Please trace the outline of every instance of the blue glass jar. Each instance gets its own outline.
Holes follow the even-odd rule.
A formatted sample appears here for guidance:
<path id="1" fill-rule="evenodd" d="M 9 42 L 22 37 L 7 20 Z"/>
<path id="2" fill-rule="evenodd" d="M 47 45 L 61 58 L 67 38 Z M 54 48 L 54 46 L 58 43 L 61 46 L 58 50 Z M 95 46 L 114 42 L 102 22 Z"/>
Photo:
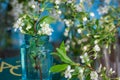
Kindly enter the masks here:
<path id="1" fill-rule="evenodd" d="M 49 70 L 52 65 L 52 57 L 50 53 L 52 52 L 53 48 L 54 47 L 50 44 L 49 39 L 49 37 L 47 36 L 37 36 L 39 35 L 35 36 L 25 35 L 25 39 L 24 37 L 25 41 L 23 42 L 26 42 L 22 45 L 21 50 L 21 54 L 22 70 L 22 80 L 52 80 L 51 77 L 50 72 L 49 74 Z"/>

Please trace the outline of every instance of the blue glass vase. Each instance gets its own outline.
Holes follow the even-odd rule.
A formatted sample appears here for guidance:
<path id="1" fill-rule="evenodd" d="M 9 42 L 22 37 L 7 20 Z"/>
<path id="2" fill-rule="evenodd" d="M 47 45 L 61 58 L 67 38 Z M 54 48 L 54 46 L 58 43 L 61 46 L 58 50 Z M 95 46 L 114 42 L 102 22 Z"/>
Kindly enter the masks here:
<path id="1" fill-rule="evenodd" d="M 51 77 L 50 72 L 49 74 L 49 70 L 52 65 L 52 56 L 50 55 L 51 51 L 52 53 L 53 47 L 50 43 L 49 41 L 49 37 L 47 36 L 37 36 L 39 35 L 35 36 L 25 35 L 24 41 L 25 39 L 24 43 L 21 48 L 21 54 L 22 70 L 22 80 L 52 80 Z"/>

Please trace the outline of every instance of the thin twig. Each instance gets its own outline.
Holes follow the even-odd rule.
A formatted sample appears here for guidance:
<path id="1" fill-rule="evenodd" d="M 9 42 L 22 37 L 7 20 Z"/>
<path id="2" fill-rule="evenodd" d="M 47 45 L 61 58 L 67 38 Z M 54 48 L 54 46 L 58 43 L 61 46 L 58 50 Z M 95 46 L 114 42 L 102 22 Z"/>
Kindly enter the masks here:
<path id="1" fill-rule="evenodd" d="M 36 64 L 38 68 L 40 75 L 40 80 L 42 80 L 42 70 L 40 64 L 41 64 L 39 60 L 38 60 Z M 37 25 L 40 19 L 40 18 L 36 21 L 35 20 L 34 26 L 34 30 L 36 36 L 37 34 Z M 36 47 L 38 47 L 38 44 L 37 46 L 38 42 L 37 44 L 38 40 L 35 40 Z M 36 60 L 38 58 L 37 56 Z"/>

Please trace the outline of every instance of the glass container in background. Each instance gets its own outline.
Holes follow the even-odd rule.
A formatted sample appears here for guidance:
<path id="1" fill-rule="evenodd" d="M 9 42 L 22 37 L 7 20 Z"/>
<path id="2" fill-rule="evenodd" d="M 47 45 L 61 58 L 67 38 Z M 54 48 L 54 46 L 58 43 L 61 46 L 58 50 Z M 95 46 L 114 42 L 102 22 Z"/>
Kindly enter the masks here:
<path id="1" fill-rule="evenodd" d="M 21 54 L 22 70 L 22 79 L 25 80 L 53 80 L 51 79 L 52 77 L 49 72 L 49 70 L 52 65 L 52 57 L 50 53 L 53 51 L 53 47 L 51 43 L 49 41 L 49 37 L 47 36 L 35 36 L 25 35 L 24 39 L 24 43 L 21 47 Z"/>

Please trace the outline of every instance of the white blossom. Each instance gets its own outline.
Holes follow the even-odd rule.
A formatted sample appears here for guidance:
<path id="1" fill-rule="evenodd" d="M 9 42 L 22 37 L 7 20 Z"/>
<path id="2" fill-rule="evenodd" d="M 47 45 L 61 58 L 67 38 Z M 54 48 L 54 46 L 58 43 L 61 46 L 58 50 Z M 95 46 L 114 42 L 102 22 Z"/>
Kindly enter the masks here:
<path id="1" fill-rule="evenodd" d="M 26 23 L 21 23 L 21 26 L 24 26 L 25 24 Z"/>
<path id="2" fill-rule="evenodd" d="M 74 69 L 71 69 L 71 66 L 69 65 L 66 70 L 64 74 L 65 74 L 65 78 L 71 79 L 72 77 L 71 73 L 74 72 Z"/>
<path id="3" fill-rule="evenodd" d="M 89 41 L 88 40 L 87 38 L 84 38 L 80 41 L 85 42 Z"/>
<path id="4" fill-rule="evenodd" d="M 96 44 L 94 47 L 95 52 L 96 51 L 100 51 L 100 49 L 99 45 Z"/>
<path id="5" fill-rule="evenodd" d="M 23 8 L 24 8 L 23 4 L 18 2 L 18 0 L 15 0 L 11 1 L 12 8 L 13 7 L 15 7 L 11 9 L 13 10 L 9 13 L 13 16 L 14 16 L 15 20 L 17 20 L 19 16 L 19 15 L 23 13 Z"/>
<path id="6" fill-rule="evenodd" d="M 25 31 L 21 28 L 23 27 L 19 27 L 19 29 L 21 33 L 25 33 Z"/>
<path id="7" fill-rule="evenodd" d="M 103 6 L 105 7 L 99 7 L 98 10 L 97 10 L 100 15 L 107 14 L 109 9 L 109 7 L 107 6 Z"/>
<path id="8" fill-rule="evenodd" d="M 67 29 L 65 29 L 64 36 L 66 36 L 67 38 L 69 31 L 68 29 Z"/>
<path id="9" fill-rule="evenodd" d="M 103 67 L 104 72 L 107 68 L 105 67 Z"/>
<path id="10" fill-rule="evenodd" d="M 68 45 L 65 47 L 66 51 L 69 51 L 70 47 L 70 45 Z"/>
<path id="11" fill-rule="evenodd" d="M 31 24 L 30 26 L 29 24 L 26 28 L 26 30 L 28 30 L 32 28 Z"/>
<path id="12" fill-rule="evenodd" d="M 94 44 L 97 44 L 98 42 L 98 40 L 96 40 L 95 39 Z"/>
<path id="13" fill-rule="evenodd" d="M 77 28 L 77 32 L 80 33 L 83 31 L 79 28 L 78 30 Z"/>
<path id="14" fill-rule="evenodd" d="M 41 30 L 38 30 L 38 34 L 41 35 L 42 35 L 42 34 Z"/>
<path id="15" fill-rule="evenodd" d="M 109 71 L 110 74 L 114 74 L 115 72 L 111 67 Z"/>
<path id="16" fill-rule="evenodd" d="M 64 19 L 64 21 L 66 25 L 66 26 L 71 27 L 69 26 L 73 25 L 73 21 L 69 19 L 67 20 L 68 19 Z"/>
<path id="17" fill-rule="evenodd" d="M 87 34 L 87 37 L 91 36 L 89 35 L 91 34 Z"/>
<path id="18" fill-rule="evenodd" d="M 96 15 L 92 12 L 90 12 L 90 16 L 93 17 Z"/>
<path id="19" fill-rule="evenodd" d="M 98 80 L 98 73 L 95 71 L 91 71 L 90 75 L 91 79 L 92 80 Z"/>
<path id="20" fill-rule="evenodd" d="M 84 46 L 83 49 L 85 52 L 87 50 L 87 46 Z"/>
<path id="21" fill-rule="evenodd" d="M 82 63 L 88 62 L 89 60 L 88 53 L 84 53 L 86 54 L 80 56 L 80 58 L 82 61 Z"/>
<path id="22" fill-rule="evenodd" d="M 57 9 L 59 9 L 59 6 L 57 5 L 54 7 Z"/>
<path id="23" fill-rule="evenodd" d="M 118 80 L 120 80 L 120 77 L 118 77 Z"/>
<path id="24" fill-rule="evenodd" d="M 87 17 L 83 17 L 83 21 L 86 22 L 88 20 Z"/>
<path id="25" fill-rule="evenodd" d="M 67 39 L 66 44 L 70 44 L 70 40 L 68 40 Z"/>
<path id="26" fill-rule="evenodd" d="M 111 0 L 105 0 L 104 2 L 107 4 L 109 4 Z"/>
<path id="27" fill-rule="evenodd" d="M 79 68 L 79 73 L 78 77 L 80 80 L 84 80 L 84 74 L 83 76 L 84 68 Z"/>
<path id="28" fill-rule="evenodd" d="M 33 0 L 30 0 L 28 4 L 28 6 L 34 7 L 38 6 L 37 5 L 37 2 Z M 33 6 L 31 6 L 31 5 L 32 5 Z"/>
<path id="29" fill-rule="evenodd" d="M 34 13 L 35 12 L 38 12 L 40 10 L 39 6 L 37 2 L 33 0 L 31 0 L 28 2 L 28 6 L 32 8 L 33 8 Z"/>
<path id="30" fill-rule="evenodd" d="M 81 44 L 83 42 L 80 40 L 78 40 L 78 44 Z"/>
<path id="31" fill-rule="evenodd" d="M 55 0 L 55 4 L 60 4 L 61 2 L 61 0 Z"/>
<path id="32" fill-rule="evenodd" d="M 65 44 L 66 44 L 66 48 L 65 46 L 66 51 L 69 51 L 70 47 L 70 40 L 67 40 Z"/>
<path id="33" fill-rule="evenodd" d="M 72 3 L 74 1 L 72 0 L 67 0 L 67 3 Z"/>
<path id="34" fill-rule="evenodd" d="M 33 4 L 31 7 L 34 9 L 36 6 Z"/>
<path id="35" fill-rule="evenodd" d="M 14 25 L 15 31 L 21 27 L 22 27 L 23 23 L 22 18 L 19 18 Z"/>
<path id="36" fill-rule="evenodd" d="M 83 11 L 83 9 L 81 5 L 80 4 L 76 4 L 75 7 L 76 11 L 81 12 Z"/>
<path id="37" fill-rule="evenodd" d="M 102 69 L 102 65 L 101 63 L 97 71 L 99 73 L 100 73 Z"/>
<path id="38" fill-rule="evenodd" d="M 80 0 L 80 4 L 81 3 L 85 0 Z"/>
<path id="39" fill-rule="evenodd" d="M 54 9 L 50 12 L 51 14 L 51 16 L 58 20 L 60 20 L 60 15 L 62 15 L 58 13 L 61 13 Z"/>
<path id="40" fill-rule="evenodd" d="M 52 35 L 53 29 L 49 27 L 51 26 L 45 22 L 44 21 L 41 25 L 40 23 L 41 29 L 41 33 L 47 35 Z M 38 33 L 39 35 L 39 32 Z"/>
<path id="41" fill-rule="evenodd" d="M 62 12 L 63 11 L 59 10 L 56 12 L 60 15 Z"/>
<path id="42" fill-rule="evenodd" d="M 98 55 L 97 53 L 94 53 L 94 59 L 97 59 Z"/>
<path id="43" fill-rule="evenodd" d="M 84 70 L 83 68 L 80 68 L 79 71 L 80 74 L 83 74 Z"/>

